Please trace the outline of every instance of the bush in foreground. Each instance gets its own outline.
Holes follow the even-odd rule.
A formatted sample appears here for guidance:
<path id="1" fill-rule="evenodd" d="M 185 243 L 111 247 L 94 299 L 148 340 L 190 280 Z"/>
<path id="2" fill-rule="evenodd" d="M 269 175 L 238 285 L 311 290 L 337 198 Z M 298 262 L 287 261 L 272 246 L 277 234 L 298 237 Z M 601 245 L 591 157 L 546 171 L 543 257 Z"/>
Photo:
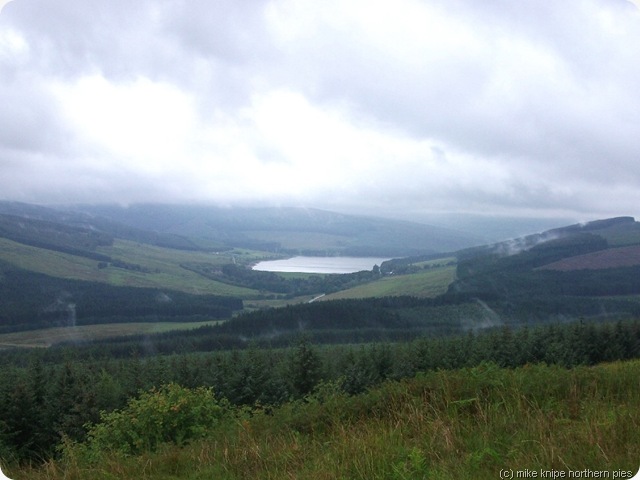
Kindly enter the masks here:
<path id="1" fill-rule="evenodd" d="M 169 443 L 181 446 L 194 439 L 202 438 L 223 419 L 230 410 L 226 402 L 216 399 L 211 388 L 190 389 L 173 383 L 143 393 L 137 398 L 130 399 L 125 408 L 107 413 L 101 412 L 100 422 L 90 427 L 85 445 L 88 453 L 107 452 L 111 451 L 127 454 L 136 454 L 155 450 L 160 444 Z"/>

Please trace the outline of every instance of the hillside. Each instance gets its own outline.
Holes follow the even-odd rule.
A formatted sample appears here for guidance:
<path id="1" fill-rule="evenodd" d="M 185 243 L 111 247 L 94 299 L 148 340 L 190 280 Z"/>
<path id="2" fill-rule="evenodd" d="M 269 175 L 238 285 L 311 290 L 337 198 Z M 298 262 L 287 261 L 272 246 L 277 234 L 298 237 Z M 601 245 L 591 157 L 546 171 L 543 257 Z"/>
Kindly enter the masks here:
<path id="1" fill-rule="evenodd" d="M 203 348 L 213 338 L 250 338 L 254 341 L 287 346 L 302 332 L 314 342 L 329 343 L 402 340 L 417 335 L 439 336 L 472 332 L 505 327 L 519 328 L 532 325 L 564 323 L 576 320 L 611 321 L 640 315 L 640 264 L 617 266 L 610 263 L 601 265 L 606 268 L 577 269 L 564 271 L 549 267 L 561 262 L 581 262 L 593 256 L 605 258 L 618 256 L 621 248 L 633 250 L 637 246 L 611 247 L 608 239 L 617 238 L 619 242 L 634 242 L 640 226 L 633 218 L 624 217 L 580 225 L 574 225 L 507 242 L 456 252 L 457 266 L 450 266 L 450 258 L 433 259 L 429 256 L 408 257 L 383 263 L 380 270 L 387 273 L 378 280 L 327 295 L 310 305 L 297 305 L 246 314 L 217 327 L 190 336 L 194 349 Z M 432 298 L 418 298 L 430 288 L 436 289 Z M 447 278 L 444 285 L 430 282 L 441 275 Z M 413 282 L 420 282 L 420 291 Z M 455 267 L 455 278 L 451 273 Z"/>
<path id="2" fill-rule="evenodd" d="M 285 207 L 275 208 L 230 208 L 191 206 L 148 205 L 133 205 L 127 208 L 115 206 L 79 206 L 74 208 L 121 223 L 167 234 L 182 235 L 203 241 L 213 241 L 238 247 L 292 254 L 306 254 L 321 255 L 334 254 L 358 256 L 402 256 L 453 251 L 482 243 L 480 238 L 464 232 L 412 222 L 350 215 L 314 209 Z"/>
<path id="3" fill-rule="evenodd" d="M 559 228 L 491 245 L 463 249 L 451 254 L 421 254 L 383 262 L 379 273 L 365 271 L 351 274 L 294 276 L 250 270 L 249 264 L 275 253 L 227 247 L 213 253 L 197 246 L 214 240 L 175 235 L 178 207 L 138 207 L 115 209 L 130 220 L 145 223 L 168 230 L 156 235 L 136 226 L 139 242 L 123 239 L 118 232 L 129 232 L 123 218 L 95 221 L 97 213 L 71 213 L 20 204 L 4 204 L 7 214 L 0 214 L 0 270 L 5 281 L 0 283 L 3 299 L 0 330 L 5 332 L 71 325 L 178 321 L 184 323 L 229 318 L 245 306 L 254 313 L 195 334 L 203 339 L 190 341 L 191 349 L 205 348 L 217 337 L 220 345 L 241 345 L 245 338 L 273 342 L 276 331 L 279 344 L 286 345 L 302 330 L 317 342 L 340 342 L 401 339 L 420 334 L 443 335 L 508 325 L 517 326 L 585 318 L 614 319 L 640 312 L 640 265 L 629 258 L 640 246 L 640 226 L 632 217 L 621 217 Z M 304 222 L 298 210 L 272 209 L 258 219 L 256 210 L 217 218 L 218 226 L 226 223 L 232 234 L 249 231 L 250 219 L 252 231 L 289 228 L 291 240 L 314 229 L 324 235 L 364 234 L 367 219 L 351 225 L 347 216 L 307 210 Z M 196 233 L 195 225 L 204 225 L 213 218 L 211 212 L 200 218 L 197 209 L 186 209 L 192 214 L 183 218 L 186 232 Z M 170 350 L 175 340 L 193 335 L 182 332 L 173 339 L 157 339 Z M 214 307 L 217 298 L 236 302 L 231 309 Z M 166 298 L 184 299 L 169 308 L 154 299 Z M 191 308 L 186 305 L 202 305 L 201 294 L 212 299 L 208 307 Z M 349 318 L 348 322 L 323 321 L 326 315 Z M 329 308 L 318 305 L 341 299 L 352 299 Z M 319 296 L 315 306 L 292 306 Z M 173 247 L 157 245 L 160 239 L 174 239 Z M 101 309 L 117 298 L 119 309 Z M 290 305 L 288 309 L 263 311 L 264 307 Z M 145 307 L 131 303 L 137 298 L 147 298 Z M 86 308 L 88 292 L 92 292 L 93 309 Z M 387 297 L 396 299 L 380 303 L 370 299 Z M 383 323 L 370 322 L 371 318 L 387 318 Z M 247 323 L 269 328 L 244 328 Z M 300 318 L 314 318 L 313 323 L 301 322 Z"/>
<path id="4" fill-rule="evenodd" d="M 214 295 L 196 295 L 166 289 L 114 286 L 103 283 L 61 279 L 31 272 L 0 264 L 2 307 L 0 311 L 0 333 L 39 328 L 64 326 L 69 327 L 99 323 L 121 323 L 135 321 L 155 322 L 162 321 L 187 321 L 229 318 L 234 312 L 242 309 L 242 300 L 234 297 Z"/>
<path id="5" fill-rule="evenodd" d="M 640 399 L 636 383 L 640 368 L 637 360 L 569 369 L 546 365 L 529 365 L 515 369 L 501 369 L 490 363 L 464 369 L 431 371 L 403 381 L 388 382 L 355 396 L 346 395 L 335 383 L 326 384 L 304 399 L 273 408 L 255 407 L 250 413 L 230 406 L 208 389 L 186 389 L 173 384 L 141 394 L 122 409 L 102 416 L 100 423 L 92 427 L 92 436 L 82 444 L 65 443 L 63 458 L 40 466 L 13 466 L 8 472 L 14 479 L 172 479 L 191 478 L 404 479 L 430 478 L 447 479 L 496 479 L 505 471 L 554 472 L 558 478 L 581 478 L 584 471 L 617 472 L 617 478 L 631 478 L 637 471 L 637 452 L 640 447 Z"/>
<path id="6" fill-rule="evenodd" d="M 581 317 L 609 318 L 640 313 L 640 264 L 632 260 L 631 253 L 637 251 L 640 229 L 640 224 L 630 217 L 620 217 L 579 225 L 574 225 L 511 241 L 458 252 L 457 280 L 449 286 L 448 296 L 484 302 L 502 320 L 507 323 L 548 321 Z"/>
<path id="7" fill-rule="evenodd" d="M 635 317 L 640 314 L 640 265 L 614 268 L 561 271 L 544 267 L 560 261 L 576 261 L 587 255 L 614 253 L 621 247 L 610 247 L 607 238 L 621 238 L 620 231 L 625 232 L 626 242 L 633 241 L 638 225 L 633 219 L 621 218 L 557 229 L 522 239 L 456 252 L 457 265 L 453 257 L 416 256 L 385 262 L 382 266 L 383 275 L 366 272 L 355 274 L 287 278 L 267 272 L 255 272 L 234 266 L 231 273 L 243 276 L 229 277 L 227 281 L 252 282 L 275 289 L 295 284 L 315 288 L 319 293 L 331 288 L 337 289 L 310 304 L 289 303 L 285 308 L 263 308 L 270 304 L 254 299 L 251 309 L 223 323 L 194 330 L 150 337 L 131 337 L 101 342 L 99 348 L 113 356 L 120 356 L 138 348 L 142 340 L 153 343 L 155 352 L 191 352 L 244 347 L 250 345 L 291 347 L 303 333 L 313 343 L 335 344 L 380 341 L 404 341 L 420 336 L 438 337 L 507 327 L 518 328 L 535 325 L 564 323 L 579 319 L 603 322 Z"/>
<path id="8" fill-rule="evenodd" d="M 158 321 L 192 322 L 221 319 L 222 312 L 240 311 L 243 300 L 251 302 L 252 308 L 302 302 L 319 295 L 352 289 L 380 279 L 379 275 L 368 272 L 340 275 L 309 275 L 303 278 L 250 270 L 249 266 L 257 261 L 283 255 L 284 245 L 301 251 L 307 248 L 321 249 L 323 253 L 387 251 L 431 251 L 431 247 L 418 247 L 424 243 L 468 244 L 468 238 L 457 233 L 409 223 L 357 217 L 312 210 L 292 209 L 223 209 L 157 206 L 135 206 L 128 209 L 91 207 L 86 210 L 58 209 L 12 202 L 0 202 L 0 266 L 2 302 L 0 306 L 0 333 L 39 328 L 114 322 L 119 324 Z M 421 276 L 394 280 L 395 287 L 352 293 L 345 296 L 375 296 L 402 293 L 404 287 L 412 284 L 410 292 L 424 297 L 443 292 L 452 276 L 425 271 Z M 185 312 L 165 312 L 168 305 L 135 309 L 131 299 L 148 297 L 150 291 L 157 292 L 150 297 L 190 298 L 189 304 L 200 304 L 199 295 L 232 298 L 237 302 L 233 308 L 192 310 L 183 303 Z M 116 300 L 123 308 L 92 312 L 85 307 L 88 292 L 97 292 L 92 300 L 97 307 Z M 230 242 L 269 249 L 251 250 Z M 419 286 L 424 278 L 430 286 Z M 5 339 L 5 343 L 13 343 L 15 339 Z"/>
<path id="9" fill-rule="evenodd" d="M 553 270 L 566 271 L 588 269 L 596 270 L 614 268 L 635 266 L 640 265 L 640 245 L 634 245 L 632 246 L 613 248 L 587 254 L 570 257 L 545 265 L 538 268 Z"/>
<path id="10" fill-rule="evenodd" d="M 630 216 L 556 229 L 505 242 L 438 254 L 429 253 L 393 259 L 369 271 L 324 275 L 281 274 L 251 271 L 249 264 L 274 253 L 237 248 L 216 252 L 139 243 L 101 232 L 93 238 L 91 228 L 40 218 L 22 219 L 12 213 L 5 216 L 4 238 L 0 238 L 0 343 L 14 348 L 0 348 L 0 457 L 18 478 L 144 478 L 193 478 L 193 464 L 203 478 L 283 477 L 314 478 L 421 478 L 494 478 L 504 468 L 605 469 L 628 472 L 637 449 L 637 360 L 640 355 L 640 265 L 630 260 L 619 266 L 613 260 L 640 247 L 640 225 Z M 48 232 L 49 237 L 37 243 L 37 232 Z M 334 469 L 326 470 L 327 454 Z M 576 268 L 558 270 L 563 263 Z"/>
<path id="11" fill-rule="evenodd" d="M 129 225 L 85 212 L 77 210 L 58 209 L 25 203 L 0 201 L 0 215 L 5 216 L 5 222 L 4 234 L 9 233 L 11 238 L 17 234 L 24 238 L 29 238 L 35 241 L 41 241 L 47 237 L 45 230 L 47 226 L 55 231 L 57 237 L 62 232 L 74 231 L 75 236 L 100 234 L 109 237 L 118 238 L 153 245 L 175 249 L 189 250 L 210 249 L 222 249 L 221 244 L 213 244 L 205 246 L 198 245 L 183 235 L 146 230 L 136 225 Z M 16 228 L 6 217 L 21 218 L 23 225 Z M 27 229 L 23 226 L 28 224 L 31 228 Z"/>

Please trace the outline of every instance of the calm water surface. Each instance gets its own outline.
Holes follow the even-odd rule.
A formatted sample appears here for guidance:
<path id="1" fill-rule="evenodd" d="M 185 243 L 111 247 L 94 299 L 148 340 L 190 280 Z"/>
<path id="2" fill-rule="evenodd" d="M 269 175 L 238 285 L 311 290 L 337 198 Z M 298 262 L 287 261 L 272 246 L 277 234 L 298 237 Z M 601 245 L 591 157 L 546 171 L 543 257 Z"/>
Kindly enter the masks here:
<path id="1" fill-rule="evenodd" d="M 277 260 L 259 262 L 253 268 L 254 270 L 276 272 L 317 273 L 329 274 L 330 273 L 351 273 L 364 270 L 371 270 L 375 264 L 381 265 L 381 263 L 390 258 L 368 257 L 319 257 L 297 256 L 292 258 Z"/>

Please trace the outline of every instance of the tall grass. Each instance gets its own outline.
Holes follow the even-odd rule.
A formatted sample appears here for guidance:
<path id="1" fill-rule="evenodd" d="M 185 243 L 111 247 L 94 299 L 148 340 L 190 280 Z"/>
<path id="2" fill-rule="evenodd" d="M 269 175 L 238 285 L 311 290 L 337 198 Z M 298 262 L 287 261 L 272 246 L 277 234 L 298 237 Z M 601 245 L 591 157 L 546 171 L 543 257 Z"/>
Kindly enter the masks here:
<path id="1" fill-rule="evenodd" d="M 209 438 L 182 447 L 164 446 L 155 452 L 132 457 L 104 451 L 99 460 L 92 462 L 82 456 L 82 448 L 71 446 L 63 458 L 38 467 L 13 468 L 8 475 L 15 479 L 249 479 L 499 479 L 501 469 L 575 471 L 580 470 L 637 472 L 640 461 L 640 360 L 566 370 L 557 366 L 531 365 L 516 369 L 502 369 L 492 364 L 483 364 L 475 368 L 424 373 L 410 380 L 389 382 L 358 396 L 347 396 L 334 385 L 323 385 L 303 401 L 288 403 L 276 409 L 255 408 L 250 414 L 235 415 L 210 432 Z"/>

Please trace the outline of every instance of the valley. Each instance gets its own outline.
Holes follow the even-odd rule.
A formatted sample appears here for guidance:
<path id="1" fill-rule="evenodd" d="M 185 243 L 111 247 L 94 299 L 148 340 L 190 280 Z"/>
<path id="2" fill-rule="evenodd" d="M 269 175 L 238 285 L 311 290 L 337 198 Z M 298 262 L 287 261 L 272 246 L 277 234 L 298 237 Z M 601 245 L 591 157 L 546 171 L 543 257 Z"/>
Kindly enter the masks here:
<path id="1" fill-rule="evenodd" d="M 591 388 L 574 386 L 596 372 L 604 372 L 598 388 L 613 390 L 604 378 L 613 375 L 620 410 L 636 413 L 637 382 L 632 381 L 640 353 L 640 224 L 628 216 L 563 227 L 491 244 L 476 244 L 468 234 L 458 238 L 462 248 L 446 249 L 450 237 L 444 236 L 439 252 L 421 242 L 432 228 L 412 237 L 397 251 L 397 223 L 376 219 L 349 219 L 326 212 L 306 212 L 302 223 L 297 211 L 270 212 L 260 225 L 248 225 L 261 217 L 245 210 L 216 220 L 178 209 L 188 220 L 176 227 L 175 207 L 133 208 L 121 217 L 99 217 L 96 213 L 0 203 L 0 359 L 6 367 L 0 374 L 0 458 L 18 478 L 90 478 L 96 463 L 103 469 L 152 456 L 161 464 L 165 455 L 188 455 L 192 444 L 207 448 L 212 435 L 223 435 L 224 441 L 241 443 L 236 428 L 251 424 L 258 432 L 249 442 L 259 443 L 275 429 L 308 445 L 325 438 L 316 434 L 342 418 L 337 412 L 357 408 L 355 425 L 370 432 L 361 446 L 343 458 L 342 472 L 356 468 L 359 448 L 370 449 L 389 434 L 377 422 L 395 418 L 384 402 L 409 410 L 424 394 L 413 397 L 402 389 L 435 391 L 447 374 L 481 390 L 442 391 L 427 401 L 444 402 L 436 418 L 429 421 L 425 410 L 414 420 L 416 436 L 433 420 L 433 432 L 444 432 L 438 425 L 455 425 L 458 450 L 468 457 L 461 470 L 447 459 L 447 444 L 399 441 L 393 451 L 379 450 L 384 462 L 366 469 L 372 476 L 396 472 L 401 478 L 430 471 L 458 472 L 464 479 L 513 466 L 513 454 L 536 466 L 542 451 L 529 458 L 524 450 L 504 450 L 503 424 L 495 417 L 487 434 L 479 424 L 508 394 L 532 402 L 536 391 L 550 387 L 560 403 L 545 404 L 522 436 L 523 443 L 547 435 L 549 426 L 540 422 L 549 413 L 588 437 L 590 421 L 604 422 L 582 410 L 602 407 Z M 323 260 L 342 263 L 350 256 L 376 257 L 375 263 L 348 273 L 279 272 L 253 269 L 261 262 L 305 256 L 317 257 L 322 251 Z M 610 436 L 602 455 L 594 451 L 585 456 L 558 437 L 553 446 L 577 463 L 633 469 L 620 438 L 639 448 L 638 438 L 604 429 L 600 434 Z M 152 438 L 150 425 L 132 441 L 133 423 L 116 423 L 135 409 L 153 425 L 185 421 L 184 430 L 177 438 L 166 432 Z M 272 466 L 250 466 L 225 458 L 217 461 L 242 475 L 265 476 Z M 489 394 L 498 381 L 510 381 L 515 368 L 518 382 Z M 525 410 L 519 401 L 510 406 L 511 423 Z M 204 403 L 214 409 L 203 417 L 192 417 Z M 294 224 L 302 228 L 281 244 L 278 235 L 295 231 Z M 126 478 L 139 478 L 140 471 L 131 463 Z M 343 440 L 352 445 L 361 434 L 354 430 Z M 461 431 L 473 431 L 473 441 L 463 442 Z M 420 230 L 422 226 L 402 224 L 403 232 Z M 144 220 L 142 212 L 166 213 Z M 374 240 L 370 230 L 388 233 Z M 213 234 L 210 225 L 228 225 Z M 190 402 L 184 417 L 175 415 Z M 210 463 L 203 463 L 203 471 L 212 472 Z"/>
<path id="2" fill-rule="evenodd" d="M 70 212 L 18 204 L 4 204 L 3 228 L 4 238 L 0 237 L 0 265 L 4 264 L 5 276 L 19 272 L 26 282 L 31 275 L 34 283 L 46 282 L 48 294 L 38 293 L 39 298 L 30 311 L 21 311 L 21 315 L 32 315 L 23 325 L 1 326 L 0 343 L 13 344 L 11 331 L 23 329 L 32 331 L 35 336 L 37 328 L 59 328 L 62 323 L 71 327 L 71 320 L 65 318 L 67 308 L 60 303 L 60 298 L 65 297 L 65 305 L 74 305 L 74 288 L 83 289 L 82 282 L 126 288 L 131 295 L 136 295 L 139 289 L 154 289 L 161 293 L 179 292 L 197 296 L 210 295 L 236 298 L 246 304 L 249 310 L 304 302 L 323 293 L 329 298 L 354 298 L 383 294 L 415 294 L 419 296 L 432 296 L 434 292 L 443 292 L 451 279 L 451 275 L 425 271 L 418 275 L 383 279 L 367 274 L 354 274 L 345 276 L 318 274 L 304 277 L 294 274 L 252 273 L 250 267 L 264 261 L 286 258 L 287 254 L 275 252 L 286 249 L 278 245 L 270 251 L 244 248 L 228 244 L 213 244 L 210 238 L 175 237 L 176 233 L 143 231 L 119 222 L 122 218 L 97 218 L 85 212 Z M 126 334 L 149 332 L 145 324 L 152 320 L 182 329 L 189 318 L 183 318 L 177 323 L 167 315 L 153 319 L 147 316 L 141 324 L 137 315 L 127 319 L 121 316 L 115 322 L 122 333 L 122 321 L 128 323 Z M 324 213 L 321 226 L 303 224 L 303 232 L 292 238 L 314 237 L 314 231 L 331 229 L 327 224 L 330 214 Z M 323 233 L 315 241 L 315 247 L 329 248 L 336 237 Z M 335 231 L 345 239 L 346 217 L 340 214 Z M 272 245 L 274 238 L 272 233 L 266 237 L 249 243 Z M 88 243 L 85 239 L 101 231 L 100 242 Z M 362 244 L 358 249 L 377 252 L 373 245 Z M 81 318 L 72 319 L 81 323 L 95 323 L 96 319 Z M 290 219 L 286 215 L 282 228 L 293 229 Z M 51 316 L 52 304 L 58 313 L 52 321 L 41 319 Z M 91 338 L 94 330 L 86 328 L 82 338 Z M 21 295 L 5 291 L 5 300 L 11 305 L 11 295 Z M 378 227 L 384 223 L 379 220 L 365 221 Z M 201 316 L 197 320 L 203 322 L 211 320 Z M 330 242 L 321 246 L 318 239 Z M 387 229 L 391 230 L 397 224 L 391 223 Z M 382 250 L 394 247 L 392 242 Z M 325 257 L 340 261 L 341 257 Z M 50 345 L 58 335 L 52 335 Z M 257 235 L 256 230 L 250 230 L 252 235 Z M 99 319 L 101 324 L 109 320 Z M 19 344 L 29 345 L 28 341 Z"/>
<path id="3" fill-rule="evenodd" d="M 0 0 L 0 480 L 488 480 L 530 478 L 640 478 L 640 43 L 640 0 L 319 2 L 281 0 L 196 2 L 166 0 L 141 2 Z"/>

